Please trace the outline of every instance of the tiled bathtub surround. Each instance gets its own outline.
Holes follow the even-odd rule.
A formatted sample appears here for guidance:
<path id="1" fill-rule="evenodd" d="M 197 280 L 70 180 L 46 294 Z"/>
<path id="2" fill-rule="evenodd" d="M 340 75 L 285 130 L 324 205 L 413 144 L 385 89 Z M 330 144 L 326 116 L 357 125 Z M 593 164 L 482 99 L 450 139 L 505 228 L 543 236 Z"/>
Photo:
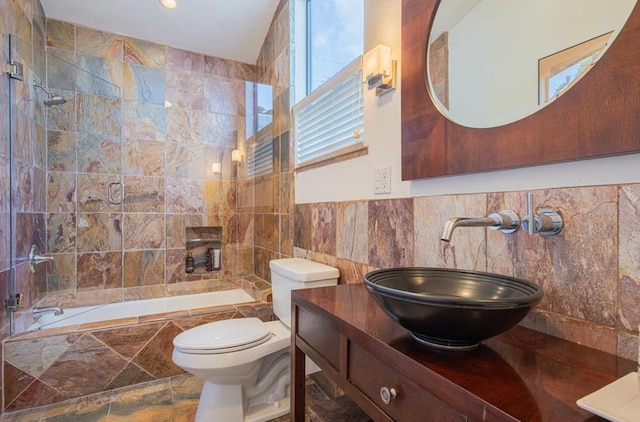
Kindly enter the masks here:
<path id="1" fill-rule="evenodd" d="M 160 380 L 185 373 L 173 364 L 171 359 L 173 338 L 183 331 L 204 323 L 233 318 L 257 317 L 265 321 L 273 319 L 271 304 L 261 303 L 233 306 L 224 306 L 140 317 L 45 330 L 15 337 L 4 343 L 4 359 L 5 411 L 9 412 L 46 405 L 69 399 L 112 390 L 132 385 Z"/>
<path id="2" fill-rule="evenodd" d="M 49 269 L 46 302 L 61 302 L 70 306 L 149 298 L 214 290 L 225 280 L 253 274 L 252 238 L 246 239 L 244 225 L 251 225 L 253 218 L 238 218 L 236 170 L 230 159 L 231 152 L 245 136 L 245 80 L 254 81 L 256 72 L 255 66 L 203 55 L 55 20 L 47 20 L 48 87 L 70 99 L 66 104 L 49 112 L 47 121 L 48 165 L 46 213 L 46 246 L 57 261 Z M 223 271 L 199 275 L 186 274 L 184 232 L 187 226 L 205 226 L 211 224 L 223 226 Z M 222 173 L 213 173 L 211 166 L 213 162 L 222 163 Z M 108 189 L 121 204 L 111 204 Z"/>
<path id="3" fill-rule="evenodd" d="M 505 209 L 512 209 L 524 217 L 526 213 L 526 192 L 491 193 L 332 203 L 302 204 L 295 206 L 295 254 L 337 266 L 341 273 L 341 283 L 359 283 L 367 271 L 378 267 L 415 266 L 449 267 L 501 273 L 527 279 L 543 287 L 545 295 L 543 301 L 524 321 L 523 325 L 581 344 L 631 359 L 637 359 L 640 288 L 640 184 L 556 189 L 533 191 L 536 209 L 549 208 L 559 210 L 566 227 L 556 236 L 529 235 L 522 229 L 511 235 L 481 228 L 457 228 L 450 243 L 439 241 L 445 220 L 457 216 L 478 217 Z"/>

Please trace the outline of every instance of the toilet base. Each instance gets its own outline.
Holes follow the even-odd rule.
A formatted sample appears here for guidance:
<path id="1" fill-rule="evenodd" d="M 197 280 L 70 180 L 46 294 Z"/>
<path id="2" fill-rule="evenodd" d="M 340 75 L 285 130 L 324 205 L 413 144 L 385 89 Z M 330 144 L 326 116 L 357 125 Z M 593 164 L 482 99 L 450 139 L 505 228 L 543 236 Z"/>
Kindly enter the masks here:
<path id="1" fill-rule="evenodd" d="M 195 418 L 195 422 L 264 422 L 290 413 L 290 397 L 286 397 L 272 404 L 262 404 L 250 407 L 243 418 L 243 395 L 241 385 L 224 385 L 205 382 L 202 389 Z"/>

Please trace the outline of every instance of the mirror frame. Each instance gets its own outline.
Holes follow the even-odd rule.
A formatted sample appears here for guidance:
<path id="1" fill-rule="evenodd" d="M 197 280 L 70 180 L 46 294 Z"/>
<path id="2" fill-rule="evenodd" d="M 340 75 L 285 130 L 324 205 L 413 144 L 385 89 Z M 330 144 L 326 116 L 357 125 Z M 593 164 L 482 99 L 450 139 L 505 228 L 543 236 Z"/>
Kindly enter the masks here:
<path id="1" fill-rule="evenodd" d="M 493 128 L 469 128 L 452 122 L 442 115 L 429 94 L 426 66 L 427 46 L 435 14 L 441 0 L 402 0 L 402 69 L 401 94 L 402 180 L 409 180 L 520 167 L 631 153 L 640 151 L 640 2 L 636 3 L 629 18 L 613 43 L 593 67 L 569 90 L 547 106 L 516 122 Z"/>

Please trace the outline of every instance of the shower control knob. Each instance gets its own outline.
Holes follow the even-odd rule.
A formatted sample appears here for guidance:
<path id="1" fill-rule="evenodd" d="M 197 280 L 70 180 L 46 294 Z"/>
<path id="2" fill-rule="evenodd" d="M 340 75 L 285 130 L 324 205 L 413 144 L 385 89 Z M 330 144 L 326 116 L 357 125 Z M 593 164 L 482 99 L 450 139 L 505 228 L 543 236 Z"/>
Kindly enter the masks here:
<path id="1" fill-rule="evenodd" d="M 382 387 L 380 390 L 380 396 L 383 403 L 388 405 L 393 400 L 397 397 L 397 393 L 395 389 L 393 388 Z"/>

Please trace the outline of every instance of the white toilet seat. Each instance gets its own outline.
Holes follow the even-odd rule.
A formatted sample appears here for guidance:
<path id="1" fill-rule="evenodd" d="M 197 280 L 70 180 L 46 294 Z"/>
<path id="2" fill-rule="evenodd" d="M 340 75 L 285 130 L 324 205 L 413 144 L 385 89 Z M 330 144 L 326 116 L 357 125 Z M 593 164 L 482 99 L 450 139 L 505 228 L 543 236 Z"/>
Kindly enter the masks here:
<path id="1" fill-rule="evenodd" d="M 272 337 L 271 331 L 267 325 L 258 318 L 241 318 L 218 321 L 206 324 L 190 329 L 176 336 L 173 341 L 174 347 L 184 353 L 195 354 L 219 354 L 235 352 L 251 348 L 266 342 Z"/>

